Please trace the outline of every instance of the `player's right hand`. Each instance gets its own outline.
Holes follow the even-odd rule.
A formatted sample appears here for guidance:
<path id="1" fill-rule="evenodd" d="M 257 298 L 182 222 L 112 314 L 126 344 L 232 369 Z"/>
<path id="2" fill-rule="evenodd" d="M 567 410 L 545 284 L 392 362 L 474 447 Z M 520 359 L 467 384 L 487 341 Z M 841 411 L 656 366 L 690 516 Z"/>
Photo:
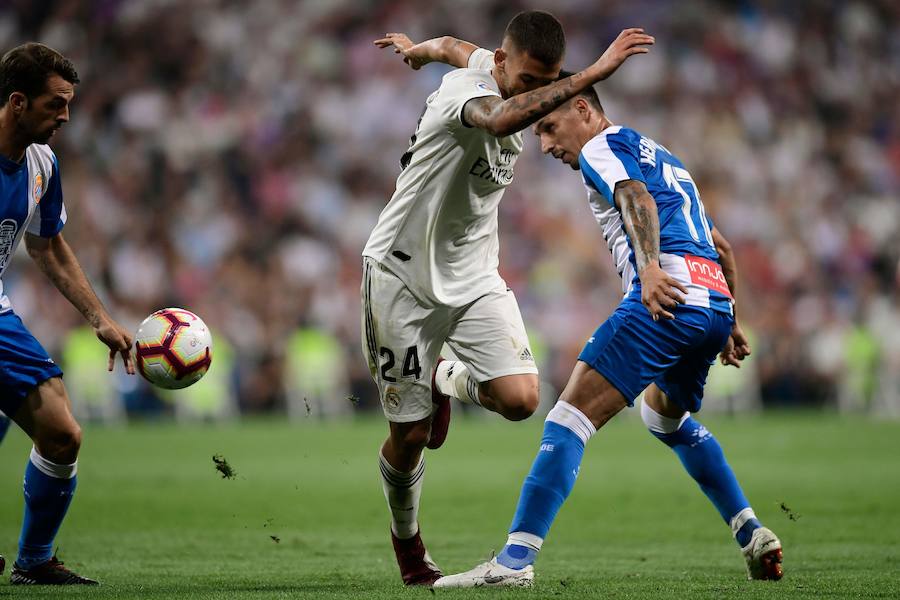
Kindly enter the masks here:
<path id="1" fill-rule="evenodd" d="M 655 38 L 644 33 L 643 28 L 624 29 L 603 54 L 591 67 L 596 70 L 595 76 L 598 81 L 608 78 L 630 55 L 650 52 L 646 47 L 655 43 Z"/>
<path id="2" fill-rule="evenodd" d="M 683 304 L 685 300 L 681 293 L 687 294 L 688 292 L 684 285 L 667 274 L 657 263 L 646 265 L 640 275 L 642 290 L 642 302 L 650 313 L 654 321 L 664 318 L 672 321 L 675 317 L 672 311 L 676 308 L 678 304 Z"/>
<path id="3" fill-rule="evenodd" d="M 387 33 L 385 37 L 374 41 L 375 45 L 380 48 L 385 48 L 393 46 L 395 53 L 402 55 L 405 63 L 410 66 L 413 70 L 417 70 L 432 61 L 431 57 L 425 52 L 421 44 L 414 44 L 407 35 L 400 33 Z"/>
<path id="4" fill-rule="evenodd" d="M 133 341 L 131 335 L 127 330 L 111 319 L 102 319 L 98 325 L 94 327 L 95 333 L 99 340 L 105 344 L 109 349 L 108 365 L 108 371 L 112 372 L 115 364 L 116 355 L 120 353 L 127 373 L 131 375 L 135 374 L 134 360 L 131 351 Z"/>

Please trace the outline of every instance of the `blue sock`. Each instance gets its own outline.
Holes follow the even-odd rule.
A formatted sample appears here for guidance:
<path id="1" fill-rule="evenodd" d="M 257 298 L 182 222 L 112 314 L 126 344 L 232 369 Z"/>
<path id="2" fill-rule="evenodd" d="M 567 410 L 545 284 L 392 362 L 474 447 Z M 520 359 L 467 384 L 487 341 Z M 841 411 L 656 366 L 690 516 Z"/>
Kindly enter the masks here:
<path id="1" fill-rule="evenodd" d="M 750 542 L 753 531 L 762 526 L 761 522 L 753 516 L 743 524 L 735 534 L 735 538 L 738 544 L 743 548 Z"/>
<path id="2" fill-rule="evenodd" d="M 57 465 L 45 459 L 32 450 L 32 454 L 25 471 L 24 491 L 25 501 L 24 517 L 19 544 L 19 551 L 16 563 L 21 569 L 29 569 L 51 559 L 53 542 L 69 506 L 76 487 L 76 476 L 67 477 L 75 471 L 75 465 Z M 45 471 L 50 471 L 63 477 L 50 476 Z M 40 464 L 44 470 L 39 469 L 35 463 Z"/>
<path id="3" fill-rule="evenodd" d="M 731 524 L 731 519 L 750 506 L 730 466 L 726 461 L 722 448 L 710 432 L 693 417 L 688 417 L 677 431 L 667 434 L 650 431 L 659 439 L 665 443 L 675 451 L 687 471 L 714 505 L 726 523 Z M 748 543 L 753 530 L 762 525 L 754 517 L 746 521 L 735 535 L 737 542 L 743 547 Z"/>
<path id="4" fill-rule="evenodd" d="M 520 570 L 531 564 L 533 564 L 537 556 L 538 550 L 517 544 L 507 543 L 497 558 L 498 563 L 512 569 Z"/>
<path id="5" fill-rule="evenodd" d="M 0 442 L 2 442 L 6 435 L 11 424 L 11 420 L 6 416 L 0 415 Z"/>
<path id="6" fill-rule="evenodd" d="M 510 540 L 497 558 L 498 563 L 511 568 L 520 569 L 534 562 L 541 543 L 546 536 L 557 513 L 575 484 L 586 441 L 595 431 L 589 420 L 578 410 L 564 402 L 558 402 L 547 418 L 539 451 L 521 490 L 516 512 L 509 530 L 512 539 L 519 533 L 531 539 L 538 539 L 533 547 Z"/>

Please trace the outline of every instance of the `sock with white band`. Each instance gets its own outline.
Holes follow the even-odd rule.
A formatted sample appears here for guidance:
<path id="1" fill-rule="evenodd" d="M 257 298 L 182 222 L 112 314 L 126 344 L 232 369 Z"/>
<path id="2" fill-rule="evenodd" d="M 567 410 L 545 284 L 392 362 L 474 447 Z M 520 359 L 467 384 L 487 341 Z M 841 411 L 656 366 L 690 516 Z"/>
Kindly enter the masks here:
<path id="1" fill-rule="evenodd" d="M 396 470 L 385 458 L 380 452 L 379 461 L 384 493 L 392 516 L 391 527 L 395 536 L 400 539 L 410 539 L 418 532 L 418 525 L 417 518 L 422 488 L 425 465 L 424 455 L 420 457 L 420 461 L 412 471 L 406 473 Z"/>
<path id="2" fill-rule="evenodd" d="M 19 543 L 19 551 L 16 563 L 18 567 L 26 570 L 46 562 L 51 558 L 53 543 L 73 497 L 77 482 L 77 462 L 70 464 L 57 464 L 43 457 L 33 448 L 25 471 L 24 486 L 25 506 L 23 523 Z"/>
<path id="3" fill-rule="evenodd" d="M 506 546 L 497 558 L 498 563 L 513 569 L 521 569 L 533 563 L 556 515 L 573 488 L 580 467 L 585 445 L 596 430 L 588 417 L 575 407 L 563 401 L 558 401 L 547 417 L 539 451 L 528 476 L 524 482 Z"/>
<path id="4" fill-rule="evenodd" d="M 679 418 L 666 417 L 658 413 L 642 401 L 641 416 L 651 433 L 671 448 L 678 456 L 689 475 L 694 479 L 725 520 L 732 528 L 736 540 L 742 548 L 748 544 L 753 531 L 762 525 L 755 516 L 717 440 L 703 425 L 686 412 Z"/>
<path id="5" fill-rule="evenodd" d="M 763 525 L 757 518 L 752 508 L 748 507 L 738 512 L 730 521 L 733 536 L 738 543 L 742 548 L 748 545 L 752 537 L 752 532 Z"/>
<path id="6" fill-rule="evenodd" d="M 435 373 L 435 383 L 440 393 L 453 397 L 464 403 L 480 405 L 478 382 L 472 377 L 467 367 L 460 361 L 443 360 L 438 366 Z"/>

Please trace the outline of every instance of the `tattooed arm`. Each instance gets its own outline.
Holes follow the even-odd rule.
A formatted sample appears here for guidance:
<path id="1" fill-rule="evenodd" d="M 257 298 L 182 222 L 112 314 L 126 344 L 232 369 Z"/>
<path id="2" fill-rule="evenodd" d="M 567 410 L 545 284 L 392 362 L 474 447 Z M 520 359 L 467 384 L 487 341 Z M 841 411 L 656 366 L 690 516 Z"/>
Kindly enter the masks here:
<path id="1" fill-rule="evenodd" d="M 395 53 L 402 55 L 405 63 L 415 70 L 431 62 L 440 62 L 459 68 L 467 67 L 469 58 L 478 47 L 472 43 L 449 36 L 430 39 L 417 44 L 412 42 L 404 33 L 387 33 L 385 37 L 375 41 L 374 44 L 380 48 L 393 47 Z"/>
<path id="2" fill-rule="evenodd" d="M 121 353 L 128 374 L 134 374 L 134 366 L 130 352 L 132 341 L 131 335 L 111 318 L 92 288 L 74 254 L 60 232 L 50 239 L 27 233 L 25 239 L 27 252 L 41 270 L 70 303 L 78 309 L 94 330 L 95 335 L 110 348 L 108 370 L 112 370 L 116 354 Z"/>
<path id="3" fill-rule="evenodd" d="M 661 318 L 674 319 L 673 309 L 685 300 L 677 291 L 687 293 L 687 289 L 680 283 L 662 270 L 659 261 L 660 232 L 657 207 L 654 199 L 643 182 L 632 179 L 616 183 L 614 197 L 622 216 L 626 231 L 631 241 L 642 289 L 642 302 L 647 308 L 655 321 Z"/>
<path id="4" fill-rule="evenodd" d="M 497 137 L 503 137 L 521 131 L 592 85 L 608 77 L 631 55 L 649 52 L 644 46 L 652 44 L 655 40 L 638 28 L 624 30 L 594 64 L 573 75 L 532 91 L 520 94 L 504 100 L 495 96 L 476 98 L 467 102 L 463 110 L 463 119 L 467 125 L 480 128 Z"/>

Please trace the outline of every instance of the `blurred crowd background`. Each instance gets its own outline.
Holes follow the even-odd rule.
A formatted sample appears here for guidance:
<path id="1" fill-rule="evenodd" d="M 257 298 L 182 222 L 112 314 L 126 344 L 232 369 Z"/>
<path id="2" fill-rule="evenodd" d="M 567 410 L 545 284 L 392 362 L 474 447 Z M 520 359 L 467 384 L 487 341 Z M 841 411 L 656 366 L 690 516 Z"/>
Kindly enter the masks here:
<path id="1" fill-rule="evenodd" d="M 740 269 L 739 314 L 754 340 L 754 354 L 742 370 L 714 368 L 705 410 L 745 410 L 775 406 L 809 406 L 900 415 L 900 2 L 878 1 L 547 0 L 533 3 L 492 0 L 386 1 L 332 0 L 7 0 L 0 4 L 0 48 L 38 39 L 72 58 L 82 79 L 68 124 L 52 141 L 60 162 L 69 217 L 64 233 L 113 315 L 132 328 L 158 307 L 181 306 L 200 314 L 217 335 L 213 368 L 204 380 L 172 401 L 133 377 L 105 375 L 104 351 L 76 313 L 21 252 L 3 279 L 17 312 L 63 367 L 79 413 L 100 418 L 166 414 L 216 416 L 275 411 L 298 417 L 377 409 L 378 402 L 359 343 L 360 250 L 394 188 L 400 160 L 425 99 L 448 69 L 433 64 L 413 73 L 393 54 L 371 44 L 387 31 L 404 31 L 416 40 L 449 34 L 495 49 L 508 20 L 521 9 L 541 8 L 557 15 L 569 39 L 566 68 L 577 70 L 594 61 L 623 27 L 641 26 L 657 37 L 651 54 L 633 58 L 598 90 L 610 118 L 658 140 L 682 158 L 697 181 L 709 214 L 736 249 Z M 501 272 L 517 295 L 542 371 L 544 395 L 550 401 L 564 384 L 582 345 L 619 300 L 619 284 L 599 230 L 590 215 L 579 174 L 543 155 L 531 134 L 500 210 Z"/>

